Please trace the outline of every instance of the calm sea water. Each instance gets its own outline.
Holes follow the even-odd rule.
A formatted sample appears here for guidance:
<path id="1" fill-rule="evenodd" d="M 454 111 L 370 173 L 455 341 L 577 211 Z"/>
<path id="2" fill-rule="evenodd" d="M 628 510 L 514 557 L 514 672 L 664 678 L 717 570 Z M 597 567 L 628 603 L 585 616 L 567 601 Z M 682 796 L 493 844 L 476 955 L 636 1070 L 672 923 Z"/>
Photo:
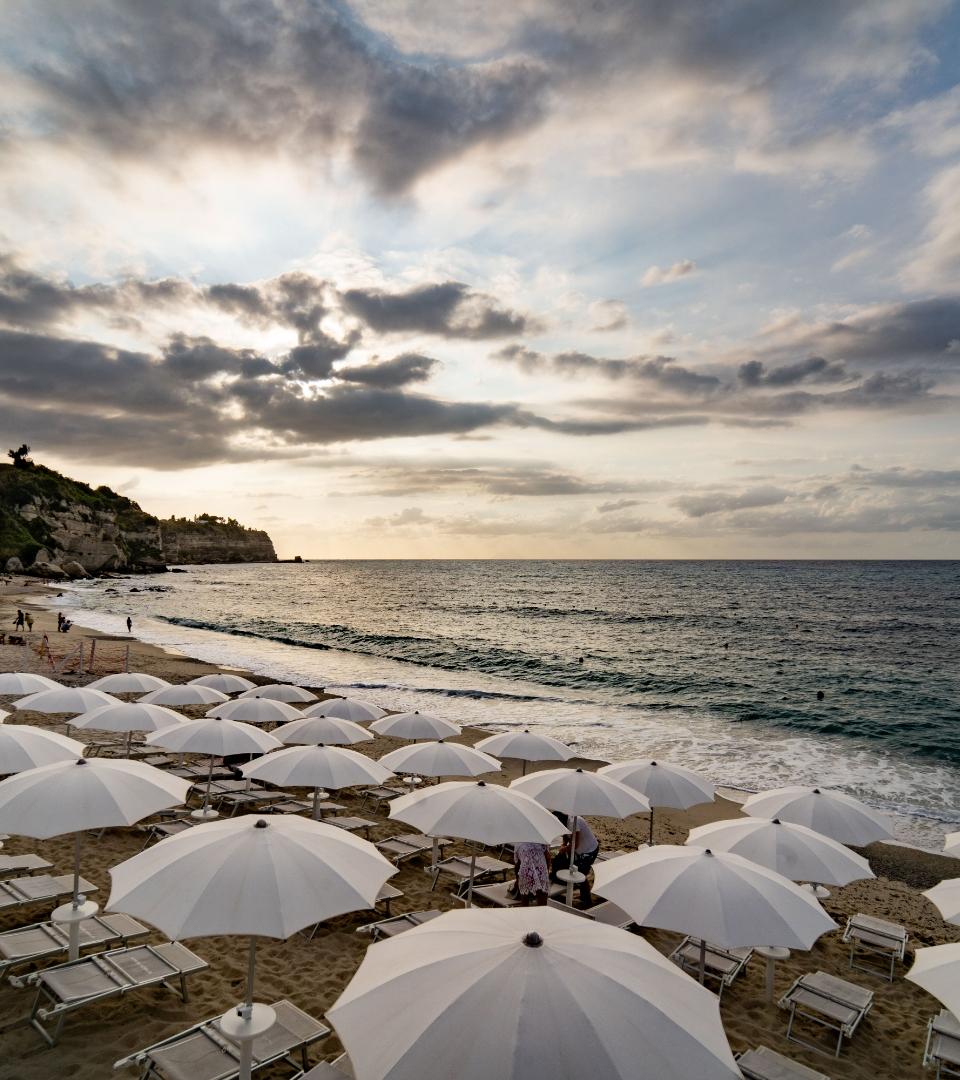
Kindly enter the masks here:
<path id="1" fill-rule="evenodd" d="M 901 815 L 900 835 L 935 847 L 938 824 L 960 819 L 960 562 L 322 561 L 300 565 L 190 566 L 186 574 L 78 584 L 63 598 L 81 623 L 116 630 L 129 613 L 140 636 L 217 662 L 241 665 L 269 674 L 362 693 L 387 705 L 427 708 L 461 722 L 498 726 L 528 724 L 577 742 L 583 752 L 612 759 L 653 752 L 702 769 L 721 782 L 749 789 L 789 782 L 817 782 L 840 787 Z"/>

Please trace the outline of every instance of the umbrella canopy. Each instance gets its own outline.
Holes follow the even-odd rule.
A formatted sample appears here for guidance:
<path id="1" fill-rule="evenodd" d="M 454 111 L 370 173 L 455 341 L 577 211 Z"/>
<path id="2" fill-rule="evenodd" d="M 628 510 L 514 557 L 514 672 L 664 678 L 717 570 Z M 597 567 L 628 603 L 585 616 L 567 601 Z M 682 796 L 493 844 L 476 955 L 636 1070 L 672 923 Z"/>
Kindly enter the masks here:
<path id="1" fill-rule="evenodd" d="M 36 693 L 42 690 L 59 688 L 61 684 L 45 676 L 38 674 L 19 672 L 10 672 L 8 673 L 0 673 L 0 696 L 25 695 Z"/>
<path id="2" fill-rule="evenodd" d="M 216 673 L 198 677 L 188 681 L 192 684 L 207 686 L 226 694 L 238 693 L 254 688 L 256 684 L 247 679 L 232 673 Z"/>
<path id="3" fill-rule="evenodd" d="M 715 822 L 691 830 L 686 844 L 738 855 L 793 880 L 842 886 L 854 881 L 874 876 L 866 859 L 833 840 L 803 826 L 772 820 L 749 818 Z"/>
<path id="4" fill-rule="evenodd" d="M 188 719 L 155 732 L 147 737 L 146 743 L 172 751 L 183 753 L 194 753 L 219 757 L 246 754 L 262 754 L 281 747 L 281 743 L 272 735 L 253 726 L 218 717 L 206 716 L 194 719 Z"/>
<path id="5" fill-rule="evenodd" d="M 311 715 L 318 712 L 324 715 L 352 721 L 358 723 L 364 723 L 381 718 L 385 715 L 385 710 L 367 700 L 352 698 L 335 698 L 318 702 L 304 710 L 305 715 Z"/>
<path id="6" fill-rule="evenodd" d="M 907 979 L 914 982 L 938 999 L 956 1016 L 960 1013 L 960 943 L 951 943 L 936 946 L 916 949 L 914 963 L 906 975 Z"/>
<path id="7" fill-rule="evenodd" d="M 960 924 L 960 878 L 942 880 L 938 885 L 922 893 L 937 907 L 945 922 L 955 924 Z M 960 975 L 960 967 L 957 967 L 957 975 Z"/>
<path id="8" fill-rule="evenodd" d="M 427 713 L 414 712 L 400 713 L 384 717 L 371 723 L 370 729 L 378 734 L 394 738 L 416 740 L 439 740 L 461 733 L 460 727 L 454 723 Z"/>
<path id="9" fill-rule="evenodd" d="M 314 693 L 296 685 L 277 683 L 254 687 L 243 692 L 240 697 L 258 697 L 290 703 L 303 703 L 316 701 L 317 697 Z"/>
<path id="10" fill-rule="evenodd" d="M 808 827 L 843 844 L 862 846 L 881 840 L 892 838 L 892 829 L 888 818 L 857 800 L 840 792 L 801 786 L 791 786 L 759 793 L 748 798 L 742 808 L 744 813 L 754 817 L 773 818 Z"/>
<path id="11" fill-rule="evenodd" d="M 188 684 L 174 684 L 146 694 L 139 699 L 142 703 L 171 706 L 212 705 L 228 701 L 227 695 L 209 687 L 186 683 Z"/>
<path id="12" fill-rule="evenodd" d="M 380 764 L 397 773 L 409 773 L 422 776 L 476 776 L 501 770 L 502 766 L 496 759 L 473 748 L 462 744 L 440 741 L 424 742 L 400 748 L 380 757 Z"/>
<path id="13" fill-rule="evenodd" d="M 84 744 L 61 734 L 28 725 L 0 724 L 0 775 L 16 773 L 82 757 L 85 748 Z"/>
<path id="14" fill-rule="evenodd" d="M 944 842 L 944 853 L 948 855 L 960 857 L 960 831 L 946 834 Z"/>
<path id="15" fill-rule="evenodd" d="M 207 715 L 216 716 L 253 724 L 274 723 L 282 723 L 301 718 L 302 713 L 291 705 L 284 702 L 266 698 L 241 698 L 220 704 L 208 711 Z"/>
<path id="16" fill-rule="evenodd" d="M 337 746 L 306 745 L 289 747 L 241 766 L 241 772 L 247 777 L 285 787 L 304 787 L 338 789 L 362 785 L 381 784 L 395 775 L 386 767 L 362 754 Z"/>
<path id="17" fill-rule="evenodd" d="M 151 732 L 177 725 L 185 721 L 183 716 L 167 708 L 138 701 L 129 703 L 119 702 L 112 705 L 104 705 L 72 718 L 67 722 L 72 726 L 78 728 L 118 732 Z"/>
<path id="18" fill-rule="evenodd" d="M 397 870 L 373 845 L 338 828 L 292 815 L 263 818 L 247 815 L 204 824 L 167 838 L 111 869 L 112 889 L 107 908 L 144 919 L 174 940 L 221 934 L 238 934 L 285 938 L 314 923 L 355 910 L 373 908 L 381 887 Z"/>
<path id="19" fill-rule="evenodd" d="M 17 700 L 14 704 L 15 709 L 32 711 L 50 714 L 79 714 L 104 705 L 119 704 L 119 700 L 102 691 L 83 687 L 59 687 L 39 691 Z"/>
<path id="20" fill-rule="evenodd" d="M 169 681 L 149 674 L 133 672 L 121 672 L 102 677 L 88 684 L 88 688 L 101 690 L 112 694 L 123 693 L 144 693 L 164 688 L 170 685 Z"/>
<path id="21" fill-rule="evenodd" d="M 599 769 L 600 773 L 622 783 L 643 795 L 651 806 L 649 837 L 650 844 L 654 843 L 654 811 L 656 807 L 683 809 L 714 800 L 716 787 L 709 781 L 688 768 L 653 760 L 634 760 L 626 762 L 612 764 Z"/>
<path id="22" fill-rule="evenodd" d="M 371 946 L 353 979 L 327 1015 L 342 1040 L 357 1080 L 407 1080 L 428 1076 L 455 1076 L 460 1080 L 556 1080 L 561 1077 L 593 1077 L 597 1080 L 723 1080 L 740 1076 L 723 1031 L 717 997 L 698 986 L 641 939 L 613 927 L 592 923 L 565 912 L 540 907 L 531 909 L 450 911 L 399 936 Z"/>
<path id="23" fill-rule="evenodd" d="M 549 809 L 562 811 L 572 815 L 590 815 L 620 818 L 649 811 L 649 804 L 643 796 L 620 783 L 597 773 L 579 769 L 560 768 L 540 772 L 512 781 L 510 789 L 528 795 Z"/>
<path id="24" fill-rule="evenodd" d="M 566 761 L 576 756 L 576 751 L 562 741 L 546 735 L 531 732 L 527 727 L 521 731 L 513 731 L 492 735 L 475 744 L 475 748 L 499 758 L 507 758 L 520 760 L 524 762 L 537 761 Z"/>
<path id="25" fill-rule="evenodd" d="M 190 786 L 188 782 L 143 763 L 119 759 L 81 757 L 21 772 L 0 782 L 0 831 L 41 839 L 85 830 L 130 825 L 149 815 L 184 802 Z"/>
<path id="26" fill-rule="evenodd" d="M 657 846 L 607 860 L 595 869 L 594 890 L 624 909 L 639 924 L 693 935 L 724 948 L 768 945 L 808 950 L 821 935 L 837 927 L 809 892 L 776 873 L 739 856 L 692 846 Z"/>
<path id="27" fill-rule="evenodd" d="M 282 741 L 287 744 L 314 745 L 350 745 L 374 739 L 369 732 L 353 722 L 332 717 L 314 715 L 303 717 L 285 725 L 278 734 Z"/>

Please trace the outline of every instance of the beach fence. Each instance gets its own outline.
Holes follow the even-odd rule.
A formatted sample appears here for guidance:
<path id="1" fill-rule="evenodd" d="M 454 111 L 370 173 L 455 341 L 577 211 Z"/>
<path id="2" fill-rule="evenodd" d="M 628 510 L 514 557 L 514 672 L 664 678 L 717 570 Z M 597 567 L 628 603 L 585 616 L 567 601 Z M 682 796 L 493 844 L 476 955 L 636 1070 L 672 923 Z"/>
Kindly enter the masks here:
<path id="1" fill-rule="evenodd" d="M 130 639 L 122 637 L 99 637 L 85 636 L 78 642 L 72 642 L 68 648 L 61 648 L 58 640 L 56 648 L 51 642 L 48 634 L 44 633 L 39 643 L 33 646 L 42 665 L 48 667 L 55 674 L 109 674 L 129 671 L 130 651 Z"/>

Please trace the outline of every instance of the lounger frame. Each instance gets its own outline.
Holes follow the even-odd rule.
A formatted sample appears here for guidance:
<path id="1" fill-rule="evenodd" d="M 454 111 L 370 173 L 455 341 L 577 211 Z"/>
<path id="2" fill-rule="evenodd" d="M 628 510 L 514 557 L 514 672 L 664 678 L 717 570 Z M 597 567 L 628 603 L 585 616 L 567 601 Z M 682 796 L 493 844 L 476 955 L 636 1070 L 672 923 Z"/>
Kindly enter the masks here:
<path id="1" fill-rule="evenodd" d="M 923 1063 L 924 1068 L 936 1067 L 936 1080 L 942 1077 L 960 1077 L 960 1023 L 948 1010 L 943 1009 L 938 1016 L 931 1017 L 927 1026 L 927 1035 L 924 1052 Z M 953 1050 L 949 1058 L 945 1058 L 943 1053 L 948 1050 Z"/>
<path id="2" fill-rule="evenodd" d="M 839 1058 L 843 1037 L 852 1038 L 860 1023 L 873 1006 L 874 992 L 821 972 L 799 976 L 778 1003 L 779 1007 L 786 1009 L 790 1014 L 785 1036 L 787 1040 L 835 1058 Z M 797 1018 L 803 1018 L 829 1030 L 837 1032 L 836 1046 L 831 1050 L 816 1042 L 800 1038 L 792 1032 Z M 813 1003 L 806 1003 L 806 1008 L 797 998 L 801 992 L 821 1001 L 829 1008 L 830 1003 L 854 1014 L 850 1020 L 844 1020 L 830 1016 L 828 1011 L 815 1011 Z M 843 1000 L 842 989 L 845 985 L 866 996 L 866 1002 L 862 1005 L 852 1000 Z M 814 981 L 829 980 L 833 988 L 832 992 Z"/>
<path id="3" fill-rule="evenodd" d="M 843 943 L 850 945 L 849 968 L 884 977 L 889 982 L 894 982 L 896 963 L 904 961 L 908 938 L 907 929 L 897 924 L 858 913 L 848 918 L 842 938 Z M 884 964 L 857 962 L 857 958 L 863 954 L 882 958 Z"/>
<path id="4" fill-rule="evenodd" d="M 20 953 L 5 957 L 0 952 L 0 978 L 17 967 L 35 965 L 41 961 L 66 954 L 69 947 L 69 929 L 68 925 L 45 921 L 5 931 L 0 934 L 0 945 L 18 936 L 32 933 L 45 942 L 45 946 L 30 953 Z M 94 949 L 120 945 L 125 948 L 132 941 L 149 935 L 150 929 L 125 914 L 102 914 L 89 917 L 81 922 L 81 930 L 92 929 L 96 935 L 93 940 L 80 939 L 80 951 L 87 953 Z"/>
<path id="5" fill-rule="evenodd" d="M 718 984 L 717 993 L 721 999 L 724 990 L 733 985 L 737 978 L 744 973 L 753 955 L 753 948 L 725 949 L 707 942 L 705 952 L 704 979 L 714 981 Z M 700 952 L 701 940 L 693 936 L 687 936 L 668 957 L 674 963 L 687 973 L 698 979 L 700 972 Z"/>
<path id="6" fill-rule="evenodd" d="M 760 1046 L 755 1049 L 749 1050 L 736 1055 L 736 1061 L 745 1080 L 831 1080 L 828 1076 L 780 1054 L 764 1046 Z"/>

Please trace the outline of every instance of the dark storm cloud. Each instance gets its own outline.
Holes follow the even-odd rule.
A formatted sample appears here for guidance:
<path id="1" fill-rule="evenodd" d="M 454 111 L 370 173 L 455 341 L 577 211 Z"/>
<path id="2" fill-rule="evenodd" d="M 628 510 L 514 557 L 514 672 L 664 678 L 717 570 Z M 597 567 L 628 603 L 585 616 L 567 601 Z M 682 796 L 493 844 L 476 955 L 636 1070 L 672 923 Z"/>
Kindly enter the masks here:
<path id="1" fill-rule="evenodd" d="M 337 378 L 343 381 L 363 384 L 384 389 L 390 389 L 428 380 L 439 363 L 437 359 L 414 353 L 405 353 L 389 360 L 366 364 L 362 366 L 341 368 L 337 372 Z"/>
<path id="2" fill-rule="evenodd" d="M 738 370 L 738 378 L 743 385 L 750 387 L 783 387 L 796 385 L 803 382 L 828 383 L 847 381 L 856 377 L 849 374 L 841 363 L 831 363 L 822 357 L 810 357 L 795 363 L 780 366 L 768 370 L 762 361 L 754 360 L 743 363 Z"/>
<path id="3" fill-rule="evenodd" d="M 341 298 L 346 309 L 378 333 L 422 333 L 448 337 L 483 339 L 522 334 L 533 327 L 529 317 L 502 307 L 494 298 L 473 291 L 462 282 L 448 281 L 442 283 L 421 285 L 402 292 L 389 292 L 379 289 L 351 289 L 344 292 Z"/>
<path id="4" fill-rule="evenodd" d="M 725 492 L 710 492 L 681 496 L 672 503 L 690 517 L 698 518 L 725 511 L 748 509 L 783 504 L 789 496 L 789 492 L 773 487 L 760 487 L 735 493 Z"/>

